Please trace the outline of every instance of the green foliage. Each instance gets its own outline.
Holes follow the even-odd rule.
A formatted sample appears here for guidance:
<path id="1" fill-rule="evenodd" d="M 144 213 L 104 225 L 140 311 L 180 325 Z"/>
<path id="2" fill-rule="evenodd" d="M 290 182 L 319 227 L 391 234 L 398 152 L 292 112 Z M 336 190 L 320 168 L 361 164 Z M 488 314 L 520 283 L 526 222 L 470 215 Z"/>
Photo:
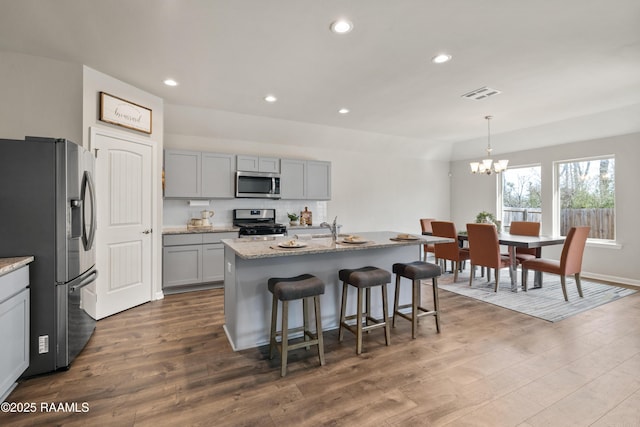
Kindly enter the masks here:
<path id="1" fill-rule="evenodd" d="M 530 167 L 528 168 L 517 168 L 504 172 L 503 193 L 503 206 L 515 208 L 541 208 L 541 190 L 540 167 Z"/>
<path id="2" fill-rule="evenodd" d="M 592 161 L 567 163 L 562 165 L 560 169 L 560 192 L 561 208 L 576 209 L 615 208 L 615 192 L 614 163 L 613 159 L 601 159 Z M 597 171 L 591 171 L 592 167 L 595 170 L 597 166 Z"/>
<path id="3" fill-rule="evenodd" d="M 297 214 L 293 213 L 287 213 L 287 215 L 290 221 L 295 221 L 299 219 L 299 216 Z"/>
<path id="4" fill-rule="evenodd" d="M 484 211 L 483 211 L 479 213 L 478 213 L 475 220 L 476 223 L 483 223 L 488 222 L 495 223 L 496 219 L 494 215 L 488 212 Z"/>

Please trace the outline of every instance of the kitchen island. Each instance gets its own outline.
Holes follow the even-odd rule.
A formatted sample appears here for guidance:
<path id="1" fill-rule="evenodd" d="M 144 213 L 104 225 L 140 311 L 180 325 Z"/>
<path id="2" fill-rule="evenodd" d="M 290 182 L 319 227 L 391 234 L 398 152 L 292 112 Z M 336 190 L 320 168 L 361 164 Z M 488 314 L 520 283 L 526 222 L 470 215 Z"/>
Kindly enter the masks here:
<path id="1" fill-rule="evenodd" d="M 328 237 L 306 236 L 297 241 L 301 247 L 284 248 L 278 245 L 291 241 L 291 237 L 256 239 L 239 238 L 221 240 L 225 247 L 224 297 L 225 319 L 225 331 L 234 351 L 266 345 L 269 339 L 271 296 L 267 288 L 267 280 L 272 277 L 289 277 L 307 273 L 315 275 L 325 283 L 325 294 L 321 296 L 321 306 L 323 329 L 328 330 L 338 328 L 342 289 L 338 277 L 338 270 L 346 268 L 358 268 L 366 266 L 374 266 L 391 271 L 394 263 L 420 260 L 420 245 L 428 243 L 440 243 L 454 241 L 450 239 L 430 236 L 412 236 L 406 239 L 397 239 L 398 233 L 386 231 L 359 233 L 357 244 L 345 241 L 346 235 L 340 235 L 335 243 Z M 289 318 L 290 325 L 298 326 L 302 323 L 301 300 L 290 303 Z M 411 298 L 411 287 L 408 283 L 401 287 L 400 300 L 407 303 Z M 372 298 L 372 312 L 377 318 L 382 314 L 379 298 Z M 390 312 L 394 301 L 394 283 L 388 289 Z M 346 309 L 350 312 L 355 312 L 355 302 Z M 349 298 L 352 303 L 356 298 Z"/>

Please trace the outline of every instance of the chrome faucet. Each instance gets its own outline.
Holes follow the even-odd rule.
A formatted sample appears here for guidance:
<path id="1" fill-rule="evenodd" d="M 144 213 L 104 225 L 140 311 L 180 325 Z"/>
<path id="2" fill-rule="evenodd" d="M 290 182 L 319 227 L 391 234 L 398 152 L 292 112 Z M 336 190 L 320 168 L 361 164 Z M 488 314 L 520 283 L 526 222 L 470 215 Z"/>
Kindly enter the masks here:
<path id="1" fill-rule="evenodd" d="M 334 219 L 332 224 L 330 224 L 326 222 L 322 222 L 320 225 L 321 227 L 325 227 L 329 228 L 330 231 L 332 236 L 332 240 L 334 243 L 336 242 L 338 233 L 337 228 L 337 215 Z"/>

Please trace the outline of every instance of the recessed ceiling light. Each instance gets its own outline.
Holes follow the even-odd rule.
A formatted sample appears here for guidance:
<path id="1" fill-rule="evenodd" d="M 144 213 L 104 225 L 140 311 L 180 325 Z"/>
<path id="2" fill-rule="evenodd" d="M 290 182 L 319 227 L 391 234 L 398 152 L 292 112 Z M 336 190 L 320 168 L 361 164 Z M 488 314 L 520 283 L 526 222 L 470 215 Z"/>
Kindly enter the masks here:
<path id="1" fill-rule="evenodd" d="M 342 108 L 337 111 L 341 114 L 346 114 L 350 112 L 350 110 L 346 108 Z"/>
<path id="2" fill-rule="evenodd" d="M 168 86 L 172 86 L 173 87 L 178 85 L 178 84 L 175 80 L 171 79 L 165 79 L 163 83 Z"/>
<path id="3" fill-rule="evenodd" d="M 349 32 L 353 29 L 353 23 L 349 21 L 344 19 L 339 19 L 341 20 L 334 21 L 331 25 L 330 27 L 331 31 L 337 34 L 345 34 Z"/>
<path id="4" fill-rule="evenodd" d="M 435 56 L 432 58 L 432 62 L 438 64 L 444 63 L 450 61 L 452 58 L 452 56 L 448 54 L 442 53 L 444 54 L 439 54 Z"/>
<path id="5" fill-rule="evenodd" d="M 268 95 L 264 97 L 264 99 L 266 102 L 273 103 L 277 101 L 277 98 L 273 95 Z"/>

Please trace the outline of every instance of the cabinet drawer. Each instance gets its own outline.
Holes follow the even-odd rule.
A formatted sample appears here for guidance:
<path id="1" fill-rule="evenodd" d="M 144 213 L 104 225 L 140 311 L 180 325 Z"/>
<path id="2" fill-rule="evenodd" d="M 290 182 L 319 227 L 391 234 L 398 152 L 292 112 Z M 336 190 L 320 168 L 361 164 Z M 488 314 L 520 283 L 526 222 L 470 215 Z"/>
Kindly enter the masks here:
<path id="1" fill-rule="evenodd" d="M 209 233 L 203 234 L 203 238 L 202 243 L 204 244 L 219 243 L 223 239 L 233 239 L 238 237 L 238 232 L 224 232 L 222 233 Z"/>
<path id="2" fill-rule="evenodd" d="M 29 286 L 29 266 L 25 266 L 8 273 L 0 277 L 0 302 L 1 302 L 16 294 L 25 288 Z"/>
<path id="3" fill-rule="evenodd" d="M 197 234 L 185 234 L 167 235 L 163 236 L 163 245 L 166 246 L 187 245 L 196 244 L 203 244 L 203 234 L 199 233 Z"/>

